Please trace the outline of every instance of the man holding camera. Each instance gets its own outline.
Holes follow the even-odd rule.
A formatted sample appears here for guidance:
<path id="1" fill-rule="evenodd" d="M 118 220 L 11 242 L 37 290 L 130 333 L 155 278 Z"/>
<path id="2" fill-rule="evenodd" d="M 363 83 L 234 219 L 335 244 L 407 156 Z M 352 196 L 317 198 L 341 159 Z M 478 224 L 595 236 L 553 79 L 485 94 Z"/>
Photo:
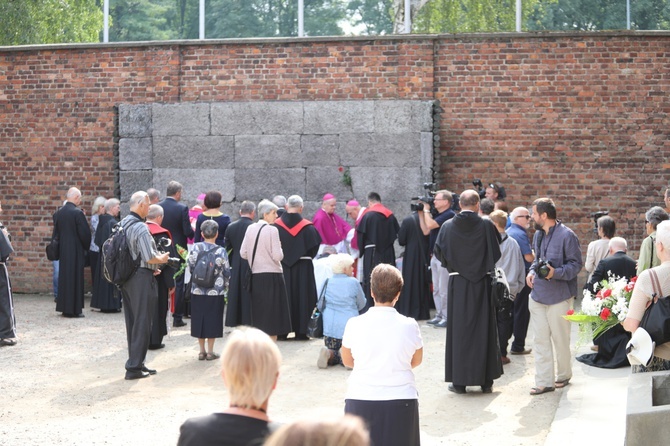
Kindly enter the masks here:
<path id="1" fill-rule="evenodd" d="M 582 259 L 579 241 L 573 231 L 558 221 L 554 202 L 548 198 L 540 198 L 533 203 L 532 214 L 536 230 L 533 242 L 536 257 L 526 278 L 527 285 L 532 289 L 529 302 L 530 320 L 535 336 L 535 345 L 534 350 L 536 369 L 535 386 L 531 390 L 530 395 L 539 395 L 568 385 L 572 375 L 570 345 L 570 322 L 562 318 L 571 307 L 577 292 L 577 277 L 582 267 Z M 557 369 L 554 376 L 554 353 L 552 342 L 555 349 Z"/>
<path id="2" fill-rule="evenodd" d="M 447 324 L 447 308 L 448 290 L 449 272 L 436 257 L 433 253 L 433 249 L 439 232 L 442 225 L 456 215 L 451 208 L 453 199 L 452 193 L 446 190 L 440 190 L 435 193 L 433 200 L 433 205 L 438 214 L 433 218 L 430 204 L 419 201 L 423 206 L 423 212 L 418 212 L 420 226 L 424 235 L 429 235 L 429 251 L 431 255 L 430 265 L 432 275 L 433 291 L 433 295 L 436 311 L 435 317 L 426 323 L 433 325 L 438 328 L 446 328 Z"/>

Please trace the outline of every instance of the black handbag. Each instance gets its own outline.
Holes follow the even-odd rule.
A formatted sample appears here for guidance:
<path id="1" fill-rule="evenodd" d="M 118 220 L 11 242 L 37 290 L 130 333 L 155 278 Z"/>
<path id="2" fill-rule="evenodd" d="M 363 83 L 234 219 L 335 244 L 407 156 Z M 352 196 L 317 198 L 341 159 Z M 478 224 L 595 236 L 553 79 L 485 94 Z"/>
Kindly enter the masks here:
<path id="1" fill-rule="evenodd" d="M 55 231 L 55 227 L 52 233 L 52 237 L 49 243 L 46 247 L 46 255 L 48 260 L 53 261 L 59 260 L 59 238 Z"/>
<path id="2" fill-rule="evenodd" d="M 242 280 L 242 285 L 245 290 L 251 293 L 252 285 L 252 268 L 254 261 L 258 243 L 260 234 L 264 226 L 264 225 L 259 228 L 253 249 L 251 261 L 249 265 L 249 269 L 246 271 L 244 276 Z"/>
<path id="3" fill-rule="evenodd" d="M 652 281 L 652 285 L 654 292 L 652 296 L 652 301 L 645 311 L 640 326 L 646 330 L 657 346 L 670 341 L 670 299 L 662 295 L 660 284 L 656 272 L 650 268 L 650 277 Z"/>
<path id="4" fill-rule="evenodd" d="M 324 336 L 323 331 L 323 316 L 322 311 L 325 306 L 325 291 L 327 286 L 328 280 L 327 278 L 321 291 L 319 298 L 315 307 L 311 315 L 307 328 L 307 336 L 311 338 L 321 338 Z"/>

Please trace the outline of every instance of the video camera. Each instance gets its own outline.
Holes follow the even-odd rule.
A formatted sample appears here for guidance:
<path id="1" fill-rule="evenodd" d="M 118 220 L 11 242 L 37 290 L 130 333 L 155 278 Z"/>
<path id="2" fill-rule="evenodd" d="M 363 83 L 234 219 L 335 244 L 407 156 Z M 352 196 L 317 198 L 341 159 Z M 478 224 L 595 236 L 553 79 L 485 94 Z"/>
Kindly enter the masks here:
<path id="1" fill-rule="evenodd" d="M 597 235 L 598 233 L 598 219 L 609 214 L 609 211 L 598 211 L 588 215 L 593 219 L 594 223 L 594 231 Z"/>
<path id="2" fill-rule="evenodd" d="M 416 197 L 411 198 L 412 201 L 421 201 L 418 203 L 411 203 L 410 208 L 412 212 L 417 211 L 424 211 L 424 203 L 429 205 L 431 212 L 434 210 L 434 201 L 435 191 L 433 190 L 435 187 L 435 183 L 423 183 L 424 196 Z"/>
<path id="3" fill-rule="evenodd" d="M 506 198 L 506 193 L 504 187 L 498 183 L 490 183 L 485 186 L 491 188 L 497 191 L 498 195 L 498 200 L 504 201 Z M 481 179 L 475 178 L 472 183 L 479 195 L 481 199 L 485 198 L 486 193 L 486 189 L 483 185 Z"/>
<path id="4" fill-rule="evenodd" d="M 165 237 L 160 237 L 157 242 L 157 250 L 163 253 L 170 252 L 169 248 L 172 244 L 172 242 L 169 238 Z M 169 257 L 167 263 L 168 266 L 175 269 L 180 269 L 181 264 L 181 260 L 176 257 Z"/>

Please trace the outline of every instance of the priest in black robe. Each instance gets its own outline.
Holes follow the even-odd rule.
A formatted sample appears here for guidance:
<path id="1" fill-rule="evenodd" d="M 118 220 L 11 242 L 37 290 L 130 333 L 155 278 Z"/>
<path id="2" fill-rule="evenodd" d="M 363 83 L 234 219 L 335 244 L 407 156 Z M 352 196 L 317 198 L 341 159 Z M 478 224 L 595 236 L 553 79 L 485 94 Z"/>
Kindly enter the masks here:
<path id="1" fill-rule="evenodd" d="M 402 273 L 404 284 L 398 301 L 395 307 L 399 313 L 417 320 L 424 320 L 429 319 L 429 304 L 431 296 L 430 289 L 431 277 L 429 267 L 430 263 L 429 248 L 429 237 L 421 231 L 418 213 L 414 212 L 402 221 L 398 234 L 398 241 L 400 245 L 405 247 L 402 263 Z"/>
<path id="2" fill-rule="evenodd" d="M 240 218 L 226 227 L 225 235 L 225 247 L 229 255 L 231 270 L 231 275 L 228 292 L 225 325 L 231 327 L 235 327 L 241 325 L 251 325 L 251 294 L 243 287 L 243 279 L 250 269 L 248 261 L 240 257 L 240 249 L 248 227 L 254 222 L 256 206 L 252 201 L 242 201 L 240 208 Z"/>
<path id="3" fill-rule="evenodd" d="M 313 262 L 313 258 L 317 255 L 322 239 L 315 227 L 310 221 L 302 217 L 303 201 L 301 197 L 294 195 L 288 198 L 286 212 L 279 218 L 274 223 L 278 230 L 284 256 L 282 262 L 284 278 L 289 299 L 292 330 L 295 334 L 295 340 L 307 340 L 307 326 L 316 303 L 317 297 Z"/>
<path id="4" fill-rule="evenodd" d="M 104 243 L 110 236 L 114 227 L 118 222 L 118 218 L 120 210 L 120 203 L 118 199 L 114 198 L 110 198 L 105 203 L 105 213 L 100 215 L 97 229 L 95 235 L 94 243 L 100 248 L 100 254 L 98 257 L 99 264 L 96 271 L 98 277 L 94 284 L 91 302 L 91 308 L 99 309 L 103 313 L 115 313 L 120 312 L 122 307 L 120 291 L 115 285 L 107 281 L 104 277 L 104 269 L 102 251 L 102 247 Z"/>
<path id="5" fill-rule="evenodd" d="M 491 221 L 478 216 L 480 198 L 475 190 L 466 190 L 460 195 L 461 213 L 442 225 L 433 252 L 450 272 L 445 367 L 445 381 L 450 383 L 449 390 L 458 393 L 466 393 L 466 386 L 481 386 L 482 392 L 488 393 L 492 392 L 493 381 L 501 376 L 503 372 L 498 339 L 495 306 L 491 294 L 492 290 L 490 272 L 494 270 L 495 264 L 501 257 L 500 244 L 500 235 Z"/>
<path id="6" fill-rule="evenodd" d="M 53 215 L 55 231 L 59 239 L 59 266 L 58 295 L 56 311 L 62 312 L 64 317 L 84 317 L 82 310 L 84 306 L 84 272 L 86 257 L 86 251 L 90 248 L 91 236 L 91 231 L 83 211 L 78 207 L 81 202 L 81 192 L 75 187 L 69 189 L 66 198 L 66 203 Z"/>
<path id="7" fill-rule="evenodd" d="M 153 350 L 164 348 L 165 346 L 162 341 L 164 336 L 168 334 L 167 323 L 167 313 L 169 308 L 170 294 L 174 291 L 175 285 L 175 280 L 174 276 L 176 269 L 166 264 L 160 267 L 160 274 L 154 276 L 157 282 L 158 296 L 157 304 L 153 313 L 151 334 L 148 349 Z M 159 252 L 169 252 L 170 258 L 177 258 L 177 253 L 170 232 L 161 226 L 163 218 L 163 208 L 157 204 L 154 204 L 149 206 L 149 212 L 146 218 L 146 224 L 153 238 Z M 170 243 L 163 243 L 161 239 L 167 239 Z"/>
<path id="8" fill-rule="evenodd" d="M 12 291 L 6 263 L 10 256 L 14 251 L 11 244 L 8 230 L 0 222 L 0 347 L 16 345 L 16 324 L 14 310 Z M 0 214 L 2 211 L 2 207 L 0 203 Z"/>
<path id="9" fill-rule="evenodd" d="M 363 275 L 361 279 L 367 302 L 364 312 L 370 307 L 374 305 L 370 290 L 370 275 L 375 266 L 381 263 L 395 265 L 395 256 L 394 245 L 399 229 L 399 225 L 396 218 L 390 210 L 382 205 L 380 195 L 371 191 L 368 195 L 368 207 L 356 227 L 357 237 L 357 243 L 359 247 L 360 257 L 363 257 Z"/>

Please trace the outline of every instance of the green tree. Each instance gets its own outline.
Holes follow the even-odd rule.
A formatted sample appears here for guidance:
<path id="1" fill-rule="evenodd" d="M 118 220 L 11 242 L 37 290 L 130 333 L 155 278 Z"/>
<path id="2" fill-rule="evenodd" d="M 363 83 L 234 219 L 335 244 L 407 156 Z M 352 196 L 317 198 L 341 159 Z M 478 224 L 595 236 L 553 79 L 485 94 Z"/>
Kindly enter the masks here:
<path id="1" fill-rule="evenodd" d="M 349 16 L 350 25 L 357 28 L 363 26 L 362 34 L 371 35 L 380 35 L 392 33 L 393 29 L 393 0 L 353 0 L 348 2 L 347 9 Z"/>
<path id="2" fill-rule="evenodd" d="M 176 17 L 174 0 L 110 0 L 110 15 L 112 19 L 112 23 L 109 29 L 109 39 L 112 42 L 164 40 L 176 39 L 180 38 L 178 31 L 170 20 L 171 17 L 174 21 Z"/>
<path id="3" fill-rule="evenodd" d="M 413 31 L 421 33 L 451 33 L 474 32 L 495 32 L 516 31 L 516 0 L 432 0 L 419 10 L 414 20 Z M 527 17 L 532 10 L 533 5 L 540 0 L 523 0 L 522 15 Z"/>
<path id="4" fill-rule="evenodd" d="M 0 0 L 0 45 L 16 45 L 62 43 L 97 42 L 103 26 L 103 13 L 98 0 Z"/>

